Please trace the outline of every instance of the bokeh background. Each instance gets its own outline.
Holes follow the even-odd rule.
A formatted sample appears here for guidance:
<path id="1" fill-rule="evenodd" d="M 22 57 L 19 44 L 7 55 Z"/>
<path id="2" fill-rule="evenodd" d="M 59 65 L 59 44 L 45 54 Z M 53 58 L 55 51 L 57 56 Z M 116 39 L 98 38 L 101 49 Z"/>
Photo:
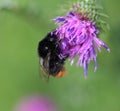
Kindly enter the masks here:
<path id="1" fill-rule="evenodd" d="M 37 93 L 37 94 L 49 96 L 56 104 L 59 108 L 60 111 L 120 111 L 120 48 L 119 50 L 120 44 L 120 5 L 119 7 L 120 1 L 118 0 L 99 0 L 104 7 L 104 12 L 108 13 L 109 17 L 107 21 L 110 25 L 110 30 L 106 32 L 105 36 L 100 38 L 110 47 L 111 51 L 112 52 L 108 53 L 103 48 L 101 53 L 99 54 L 97 59 L 99 64 L 98 70 L 94 74 L 93 67 L 93 62 L 90 63 L 88 74 L 88 78 L 84 80 L 83 73 L 83 69 L 75 66 L 77 65 L 70 66 L 69 62 L 66 62 L 67 75 L 62 78 L 52 78 L 51 76 L 49 83 L 41 79 L 39 75 L 39 65 L 37 53 L 37 47 L 38 43 L 46 34 L 48 32 L 55 28 L 54 24 L 50 19 L 56 17 L 59 13 L 60 6 L 67 2 L 64 0 L 0 0 L 0 111 L 12 111 L 18 101 L 23 97 L 28 95 Z"/>

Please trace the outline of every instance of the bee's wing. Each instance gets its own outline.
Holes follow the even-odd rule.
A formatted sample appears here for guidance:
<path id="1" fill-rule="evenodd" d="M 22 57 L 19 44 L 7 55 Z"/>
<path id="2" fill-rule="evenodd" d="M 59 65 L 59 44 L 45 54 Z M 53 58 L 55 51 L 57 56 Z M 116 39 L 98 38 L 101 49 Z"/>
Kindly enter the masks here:
<path id="1" fill-rule="evenodd" d="M 45 59 L 41 58 L 39 58 L 39 62 L 40 66 L 39 68 L 40 68 L 39 72 L 40 70 L 40 76 L 41 78 L 46 80 L 47 82 L 49 79 L 49 75 L 50 77 L 49 72 L 49 64 L 50 56 L 50 52 Z"/>
<path id="2" fill-rule="evenodd" d="M 49 75 L 47 75 L 45 71 L 41 68 L 39 67 L 40 68 L 39 71 L 39 75 L 41 79 L 48 82 L 49 80 Z"/>

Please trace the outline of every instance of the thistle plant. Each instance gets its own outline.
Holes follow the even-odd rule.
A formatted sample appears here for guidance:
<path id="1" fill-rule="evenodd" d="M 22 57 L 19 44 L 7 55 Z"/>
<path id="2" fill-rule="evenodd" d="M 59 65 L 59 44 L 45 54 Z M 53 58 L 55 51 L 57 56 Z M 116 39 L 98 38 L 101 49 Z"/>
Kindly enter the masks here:
<path id="1" fill-rule="evenodd" d="M 60 44 L 61 52 L 59 56 L 62 58 L 62 57 L 66 56 L 71 60 L 71 66 L 74 62 L 75 57 L 78 56 L 78 59 L 77 66 L 80 66 L 84 68 L 84 75 L 85 79 L 87 77 L 88 65 L 89 64 L 91 60 L 93 60 L 95 65 L 94 66 L 94 71 L 96 71 L 98 65 L 97 64 L 97 59 L 96 61 L 97 55 L 97 49 L 99 53 L 101 51 L 101 47 L 104 47 L 109 53 L 110 51 L 110 50 L 104 42 L 99 38 L 99 34 L 102 33 L 101 30 L 102 26 L 105 24 L 104 20 L 101 19 L 108 16 L 100 12 L 102 8 L 98 6 L 96 0 L 81 0 L 81 1 L 74 3 L 71 6 L 70 4 L 70 8 L 66 11 L 66 15 L 64 16 L 59 16 L 53 19 L 54 20 L 56 25 L 58 25 L 58 26 L 53 33 L 57 35 L 57 37 L 60 42 Z"/>
<path id="2" fill-rule="evenodd" d="M 78 59 L 77 66 L 80 66 L 84 68 L 84 75 L 85 79 L 87 77 L 88 65 L 93 59 L 94 63 L 94 71 L 96 71 L 98 66 L 97 61 L 97 52 L 101 52 L 101 47 L 104 47 L 109 53 L 110 51 L 110 50 L 107 46 L 100 38 L 101 33 L 103 33 L 103 31 L 108 25 L 104 19 L 109 17 L 105 14 L 104 14 L 102 9 L 103 9 L 99 4 L 98 6 L 97 0 L 80 0 L 76 2 L 73 0 L 73 2 L 63 6 L 62 10 L 64 10 L 65 14 L 64 16 L 59 16 L 53 19 L 58 27 L 53 31 L 52 30 L 51 34 L 54 34 L 57 38 L 58 39 L 61 51 L 59 55 L 59 59 L 60 57 L 61 59 L 67 57 L 71 62 L 71 66 L 74 62 L 74 60 L 78 55 Z M 0 6 L 0 10 L 4 10 L 3 9 L 15 12 L 16 13 L 20 12 L 21 13 L 24 15 L 29 15 L 27 8 L 18 8 L 18 6 L 16 3 L 12 2 L 7 3 L 5 2 Z M 36 18 L 36 12 L 32 11 L 30 14 L 31 17 L 31 13 L 36 19 L 38 16 L 38 14 Z"/>

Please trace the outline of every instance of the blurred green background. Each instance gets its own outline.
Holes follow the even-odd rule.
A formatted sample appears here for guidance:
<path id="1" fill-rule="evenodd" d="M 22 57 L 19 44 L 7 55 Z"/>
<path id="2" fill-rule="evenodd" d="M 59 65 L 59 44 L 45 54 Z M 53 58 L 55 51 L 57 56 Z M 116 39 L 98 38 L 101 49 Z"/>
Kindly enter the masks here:
<path id="1" fill-rule="evenodd" d="M 48 32 L 55 28 L 54 23 L 50 20 L 57 15 L 61 5 L 67 2 L 64 0 L 5 0 L 0 0 L 0 111 L 12 111 L 12 110 L 19 99 L 24 96 L 35 93 L 39 93 L 41 94 L 50 96 L 54 100 L 60 108 L 60 111 L 120 111 L 120 51 L 119 47 L 120 41 L 120 0 L 98 0 L 103 4 L 105 11 L 103 12 L 107 12 L 109 16 L 108 22 L 111 28 L 105 35 L 105 36 L 101 38 L 110 48 L 112 52 L 108 53 L 103 48 L 101 54 L 100 52 L 97 59 L 99 67 L 96 73 L 94 73 L 93 68 L 93 62 L 89 65 L 88 78 L 85 80 L 83 76 L 83 69 L 75 66 L 77 65 L 70 66 L 69 62 L 66 63 L 67 75 L 62 78 L 52 78 L 51 76 L 49 83 L 46 82 L 40 78 L 39 73 L 39 68 L 37 52 L 37 47 L 38 43 L 46 34 Z"/>

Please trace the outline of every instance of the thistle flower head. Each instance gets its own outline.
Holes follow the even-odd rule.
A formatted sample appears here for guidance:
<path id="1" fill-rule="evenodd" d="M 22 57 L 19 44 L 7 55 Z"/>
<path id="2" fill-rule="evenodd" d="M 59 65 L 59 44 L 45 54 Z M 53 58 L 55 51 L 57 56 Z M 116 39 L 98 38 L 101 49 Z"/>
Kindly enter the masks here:
<path id="1" fill-rule="evenodd" d="M 61 53 L 60 56 L 66 56 L 66 54 L 71 61 L 71 65 L 72 65 L 76 56 L 78 56 L 78 60 L 77 65 L 79 65 L 84 68 L 84 77 L 88 76 L 87 75 L 88 65 L 89 64 L 91 60 L 93 60 L 95 64 L 94 70 L 96 71 L 97 67 L 97 62 L 96 60 L 97 54 L 96 50 L 100 51 L 101 50 L 101 46 L 105 48 L 107 51 L 111 51 L 110 50 L 103 41 L 98 38 L 98 34 L 100 33 L 98 26 L 96 25 L 97 23 L 95 17 L 98 17 L 97 12 L 95 12 L 92 9 L 92 5 L 89 3 L 93 3 L 92 4 L 94 3 L 87 0 L 82 0 L 85 2 L 80 2 L 76 4 L 74 4 L 71 11 L 67 12 L 66 16 L 60 16 L 54 19 L 55 20 L 57 25 L 59 25 L 59 26 L 54 33 L 57 35 L 58 39 L 60 42 L 61 49 Z M 94 13 L 94 15 L 93 16 L 93 11 Z M 95 0 L 90 0 L 93 1 Z"/>

